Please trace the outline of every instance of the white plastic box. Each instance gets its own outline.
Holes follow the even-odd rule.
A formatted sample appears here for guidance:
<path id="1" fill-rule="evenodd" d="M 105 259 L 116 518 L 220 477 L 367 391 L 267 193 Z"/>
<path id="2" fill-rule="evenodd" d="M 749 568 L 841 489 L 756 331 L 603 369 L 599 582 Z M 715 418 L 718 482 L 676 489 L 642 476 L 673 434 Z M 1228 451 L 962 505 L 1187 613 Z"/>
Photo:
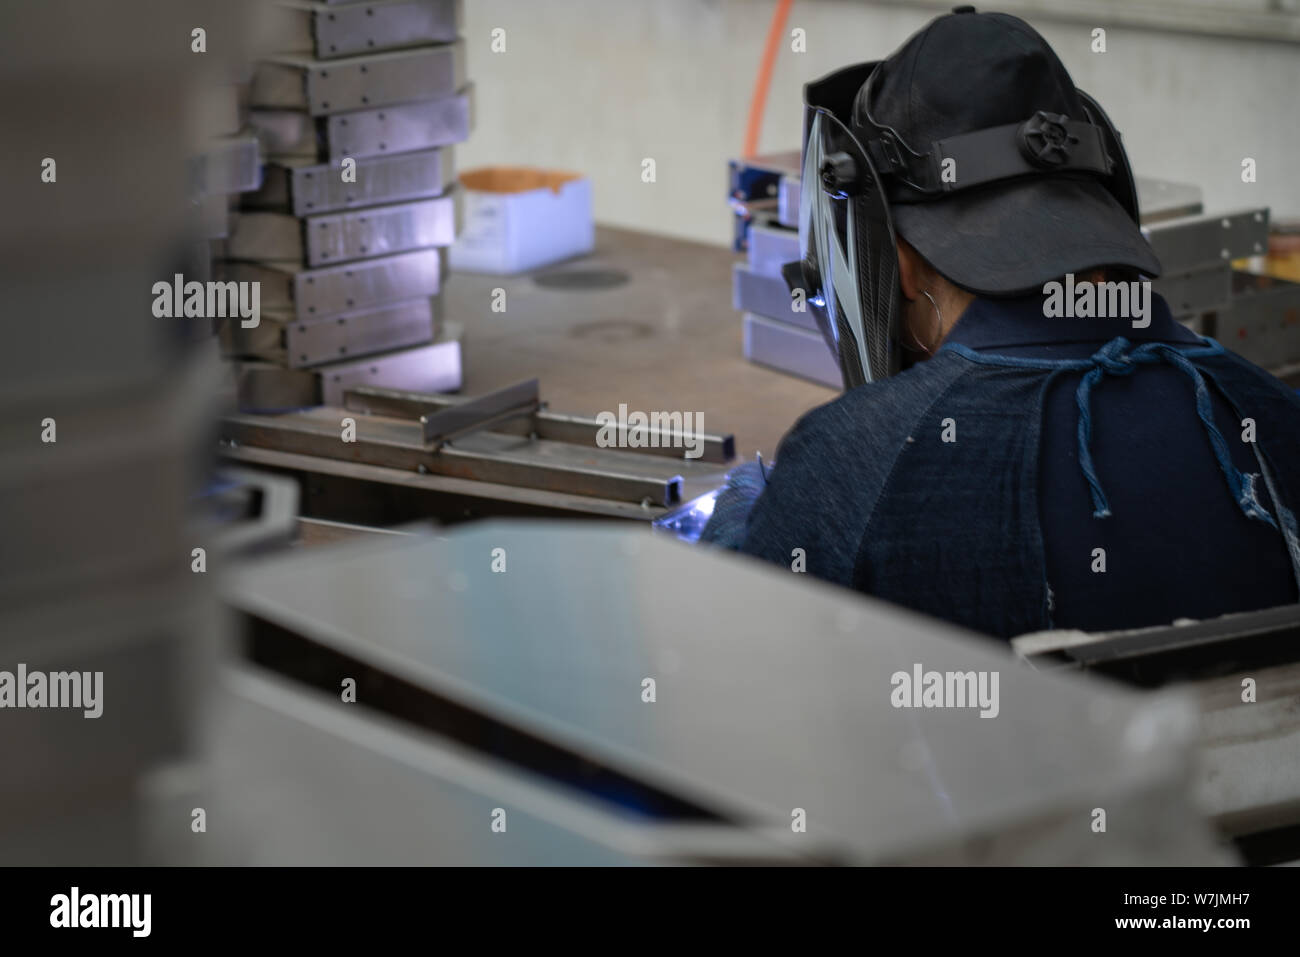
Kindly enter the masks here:
<path id="1" fill-rule="evenodd" d="M 581 174 L 524 167 L 488 167 L 462 172 L 464 225 L 449 253 L 453 270 L 499 274 L 515 274 L 589 252 L 594 248 L 594 229 L 590 181 Z"/>

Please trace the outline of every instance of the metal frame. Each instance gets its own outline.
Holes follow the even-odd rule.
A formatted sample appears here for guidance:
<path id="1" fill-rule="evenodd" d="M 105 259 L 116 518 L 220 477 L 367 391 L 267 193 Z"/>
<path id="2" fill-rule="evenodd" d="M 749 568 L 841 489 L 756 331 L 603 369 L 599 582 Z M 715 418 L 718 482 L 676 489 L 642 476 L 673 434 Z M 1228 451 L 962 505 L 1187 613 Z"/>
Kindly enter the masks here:
<path id="1" fill-rule="evenodd" d="M 387 388 L 361 387 L 347 390 L 344 395 L 345 408 L 364 413 L 417 419 L 451 409 L 468 400 L 455 396 L 422 394 Z M 492 430 L 504 434 L 530 436 L 553 441 L 595 447 L 598 433 L 607 426 L 595 418 L 539 410 L 526 417 L 513 417 L 493 424 Z M 702 453 L 695 463 L 727 464 L 735 458 L 735 436 L 704 433 L 692 436 L 700 441 Z M 671 437 L 650 429 L 661 440 L 658 445 L 638 448 L 637 454 L 683 459 L 683 450 L 671 444 Z"/>

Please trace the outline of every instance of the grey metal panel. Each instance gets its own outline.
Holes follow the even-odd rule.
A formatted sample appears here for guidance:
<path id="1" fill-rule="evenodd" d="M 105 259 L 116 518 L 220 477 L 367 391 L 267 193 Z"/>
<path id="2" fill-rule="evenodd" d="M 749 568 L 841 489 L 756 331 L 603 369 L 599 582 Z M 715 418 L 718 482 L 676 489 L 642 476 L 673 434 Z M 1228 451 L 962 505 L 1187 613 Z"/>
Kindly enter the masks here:
<path id="1" fill-rule="evenodd" d="M 287 363 L 292 367 L 307 366 L 337 360 L 345 356 L 361 356 L 428 342 L 434 338 L 438 330 L 440 299 L 435 297 L 402 302 L 325 319 L 289 322 L 284 329 Z"/>
<path id="2" fill-rule="evenodd" d="M 775 321 L 747 313 L 744 317 L 744 356 L 752 362 L 805 378 L 833 388 L 842 388 L 842 377 L 838 364 L 819 333 L 810 332 L 783 322 Z"/>
<path id="3" fill-rule="evenodd" d="M 305 221 L 308 261 L 312 266 L 397 253 L 434 246 L 444 247 L 452 244 L 458 231 L 461 204 L 459 190 L 453 188 L 439 197 L 359 210 L 308 217 Z"/>
<path id="4" fill-rule="evenodd" d="M 252 357 L 292 368 L 301 368 L 426 343 L 434 339 L 438 331 L 441 297 L 427 297 L 326 318 L 302 320 L 290 313 L 262 313 L 258 326 L 244 329 L 238 322 L 222 322 L 220 333 L 225 354 L 234 357 Z"/>
<path id="5" fill-rule="evenodd" d="M 218 264 L 221 278 L 227 281 L 255 281 L 260 283 L 262 310 L 292 310 L 299 319 L 323 318 L 438 294 L 445 271 L 445 249 L 426 249 L 320 269 L 300 269 L 291 264 L 268 262 L 223 262 Z"/>
<path id="6" fill-rule="evenodd" d="M 1260 208 L 1215 215 L 1186 217 L 1164 221 L 1143 228 L 1166 273 L 1178 273 L 1217 266 L 1234 259 L 1253 256 L 1266 251 L 1268 231 L 1268 209 Z"/>
<path id="7" fill-rule="evenodd" d="M 797 229 L 793 230 L 756 222 L 751 224 L 748 233 L 748 263 L 751 270 L 757 273 L 780 277 L 780 266 L 800 259 L 799 240 Z"/>
<path id="8" fill-rule="evenodd" d="M 467 84 L 453 95 L 415 103 L 407 103 L 382 109 L 361 110 L 353 113 L 329 116 L 326 125 L 326 151 L 330 159 L 336 160 L 344 156 L 358 157 L 380 155 L 426 149 L 461 142 L 469 137 L 473 120 L 473 84 Z"/>
<path id="9" fill-rule="evenodd" d="M 456 40 L 463 20 L 463 6 L 461 0 L 386 0 L 382 2 L 356 3 L 325 10 L 316 5 L 313 13 L 316 55 L 323 59 L 433 43 L 448 43 Z"/>
<path id="10" fill-rule="evenodd" d="M 272 208 L 302 216 L 438 196 L 454 184 L 456 177 L 452 152 L 449 146 L 411 153 L 389 156 L 362 157 L 356 161 L 356 182 L 344 182 L 339 164 L 317 164 L 304 160 L 285 159 L 267 164 L 263 189 L 243 201 L 248 208 Z"/>
<path id="11" fill-rule="evenodd" d="M 267 261 L 311 267 L 396 254 L 437 246 L 446 247 L 454 241 L 459 221 L 460 191 L 453 189 L 441 197 L 351 211 L 301 218 L 288 213 L 264 212 L 243 212 L 234 216 L 225 250 L 225 259 Z"/>
<path id="12" fill-rule="evenodd" d="M 257 65 L 249 94 L 249 104 L 256 107 L 302 109 L 316 116 L 449 96 L 465 84 L 464 42 L 458 42 L 350 58 L 335 62 L 315 60 L 295 55 L 276 56 Z"/>
<path id="13" fill-rule="evenodd" d="M 750 560 L 611 528 L 495 522 L 464 526 L 441 539 L 414 537 L 362 543 L 247 568 L 231 588 L 236 606 L 451 700 L 704 807 L 791 836 L 792 809 L 805 810 L 809 829 L 792 844 L 841 850 L 852 861 L 879 862 L 925 859 L 971 863 L 1164 863 L 1220 860 L 1185 792 L 1195 734 L 1195 708 L 1181 693 L 1138 694 L 1101 681 L 1032 673 L 999 646 L 938 622 Z M 969 708 L 896 708 L 893 674 L 925 670 L 999 674 L 999 712 L 991 721 Z M 1103 838 L 1091 832 L 1092 808 L 1106 807 L 1109 827 Z M 499 546 L 508 555 L 508 572 L 495 574 L 487 558 Z M 641 698 L 646 677 L 656 680 L 656 702 Z"/>
<path id="14" fill-rule="evenodd" d="M 816 322 L 805 300 L 803 310 L 796 309 L 796 303 L 783 277 L 757 273 L 744 263 L 735 263 L 733 267 L 733 308 L 816 331 Z"/>
<path id="15" fill-rule="evenodd" d="M 352 264 L 298 272 L 294 277 L 294 302 L 299 318 L 327 316 L 408 299 L 436 295 L 441 287 L 441 279 L 445 272 L 445 249 L 426 249 Z"/>
<path id="16" fill-rule="evenodd" d="M 499 761 L 472 754 L 440 736 L 416 730 L 362 706 L 340 708 L 334 700 L 260 670 L 242 668 L 225 675 L 210 707 L 210 751 L 190 790 L 157 794 L 151 821 L 188 820 L 190 809 L 199 805 L 227 824 L 223 842 L 198 842 L 159 827 L 150 835 L 157 860 L 168 864 L 300 866 L 604 866 L 691 861 L 703 852 L 722 860 L 799 860 L 796 854 L 765 836 L 738 828 L 674 825 L 640 819 Z M 505 831 L 492 830 L 495 810 L 504 812 Z"/>

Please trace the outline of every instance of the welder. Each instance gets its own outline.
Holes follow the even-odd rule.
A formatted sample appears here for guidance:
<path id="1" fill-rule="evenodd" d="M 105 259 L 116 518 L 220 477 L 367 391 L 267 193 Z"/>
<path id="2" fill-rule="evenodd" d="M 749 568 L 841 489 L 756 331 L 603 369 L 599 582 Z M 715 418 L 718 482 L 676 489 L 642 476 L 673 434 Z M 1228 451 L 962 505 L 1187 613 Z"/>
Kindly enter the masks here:
<path id="1" fill-rule="evenodd" d="M 1162 268 L 1139 227 L 1134 180 L 1118 133 L 1099 104 L 1078 88 L 1046 40 L 1019 18 L 962 7 L 933 21 L 886 60 L 842 69 L 806 86 L 800 225 L 802 259 L 783 270 L 792 288 L 803 288 L 844 376 L 845 394 L 805 415 L 782 440 L 772 468 L 724 490 L 701 538 L 999 637 L 1053 628 L 1110 631 L 1296 603 L 1300 578 L 1300 400 L 1279 381 L 1176 321 L 1161 296 L 1133 297 L 1148 307 L 1147 316 L 1060 312 L 1059 290 L 1093 282 L 1141 290 Z"/>

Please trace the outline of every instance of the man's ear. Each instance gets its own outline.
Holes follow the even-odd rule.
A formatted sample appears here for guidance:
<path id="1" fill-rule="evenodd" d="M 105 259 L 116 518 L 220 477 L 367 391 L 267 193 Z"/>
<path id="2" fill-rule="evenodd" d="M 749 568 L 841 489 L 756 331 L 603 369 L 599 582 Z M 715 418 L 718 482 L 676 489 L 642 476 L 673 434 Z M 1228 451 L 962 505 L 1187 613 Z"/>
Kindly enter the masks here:
<path id="1" fill-rule="evenodd" d="M 899 236 L 896 241 L 898 255 L 900 284 L 904 297 L 909 301 L 917 298 L 921 293 L 925 265 L 918 252 Z"/>

